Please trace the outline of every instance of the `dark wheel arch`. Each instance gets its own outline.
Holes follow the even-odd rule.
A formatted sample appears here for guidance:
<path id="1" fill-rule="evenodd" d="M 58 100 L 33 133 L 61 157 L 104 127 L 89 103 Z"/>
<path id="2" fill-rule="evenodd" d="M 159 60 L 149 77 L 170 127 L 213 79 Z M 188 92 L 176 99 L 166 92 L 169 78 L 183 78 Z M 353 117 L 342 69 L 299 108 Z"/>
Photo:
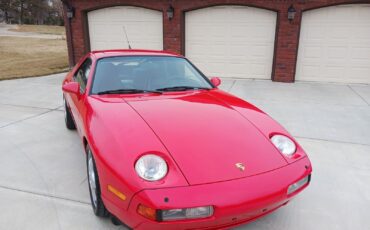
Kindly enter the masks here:
<path id="1" fill-rule="evenodd" d="M 76 127 L 73 117 L 71 113 L 70 108 L 67 103 L 67 102 L 64 97 L 63 97 L 65 113 L 64 112 L 65 122 L 67 129 L 71 130 L 75 130 L 76 128 Z"/>
<path id="2" fill-rule="evenodd" d="M 93 154 L 91 149 L 89 145 L 87 143 L 85 150 L 86 150 L 86 154 L 87 176 L 87 181 L 88 179 L 90 198 L 91 202 L 94 213 L 96 216 L 105 217 L 109 216 L 109 213 L 105 206 L 101 197 L 101 189 L 98 172 Z"/>

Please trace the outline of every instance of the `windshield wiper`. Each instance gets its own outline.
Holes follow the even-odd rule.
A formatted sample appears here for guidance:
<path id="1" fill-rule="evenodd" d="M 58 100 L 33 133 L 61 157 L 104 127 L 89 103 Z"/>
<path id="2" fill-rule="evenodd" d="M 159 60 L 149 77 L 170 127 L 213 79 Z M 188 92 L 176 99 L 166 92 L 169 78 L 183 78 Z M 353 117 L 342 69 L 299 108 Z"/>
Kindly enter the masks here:
<path id="1" fill-rule="evenodd" d="M 114 90 L 109 90 L 96 93 L 99 95 L 108 94 L 129 94 L 146 93 L 153 93 L 162 94 L 162 92 L 158 91 L 150 90 L 134 89 L 118 89 Z"/>
<path id="2" fill-rule="evenodd" d="M 172 87 L 168 87 L 156 89 L 158 91 L 177 91 L 194 90 L 210 90 L 210 88 L 204 87 L 185 86 L 174 86 Z"/>

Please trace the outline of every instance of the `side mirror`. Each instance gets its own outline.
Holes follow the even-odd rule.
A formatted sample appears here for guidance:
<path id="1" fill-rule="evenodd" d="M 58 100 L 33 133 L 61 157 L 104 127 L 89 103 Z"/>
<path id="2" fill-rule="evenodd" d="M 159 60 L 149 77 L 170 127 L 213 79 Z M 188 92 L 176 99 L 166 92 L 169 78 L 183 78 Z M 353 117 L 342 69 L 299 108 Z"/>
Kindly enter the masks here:
<path id="1" fill-rule="evenodd" d="M 71 93 L 77 95 L 79 98 L 80 94 L 80 87 L 79 83 L 75 82 L 71 82 L 67 83 L 62 86 L 62 90 L 67 93 Z"/>
<path id="2" fill-rule="evenodd" d="M 211 83 L 216 87 L 218 87 L 221 83 L 221 79 L 217 77 L 212 77 L 211 79 Z"/>

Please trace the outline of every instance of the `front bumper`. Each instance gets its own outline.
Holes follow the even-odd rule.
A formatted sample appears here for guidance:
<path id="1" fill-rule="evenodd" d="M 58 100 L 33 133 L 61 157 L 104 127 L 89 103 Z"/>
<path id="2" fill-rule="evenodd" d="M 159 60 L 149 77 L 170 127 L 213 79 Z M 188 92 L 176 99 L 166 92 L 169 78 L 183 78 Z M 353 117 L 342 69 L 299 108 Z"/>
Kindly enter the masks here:
<path id="1" fill-rule="evenodd" d="M 294 196 L 307 187 L 308 183 L 296 191 L 287 196 L 287 190 L 290 185 L 311 174 L 312 170 L 310 162 L 307 157 L 282 168 L 258 175 L 246 178 L 216 183 L 197 185 L 193 186 L 158 189 L 144 190 L 136 194 L 132 199 L 127 214 L 122 212 L 116 216 L 127 224 L 135 229 L 214 229 L 227 228 L 245 223 L 260 217 L 276 209 L 285 204 Z M 214 215 L 205 219 L 182 220 L 163 222 L 152 221 L 141 216 L 136 211 L 139 204 L 162 210 L 166 209 L 195 207 L 213 205 L 214 209 Z"/>

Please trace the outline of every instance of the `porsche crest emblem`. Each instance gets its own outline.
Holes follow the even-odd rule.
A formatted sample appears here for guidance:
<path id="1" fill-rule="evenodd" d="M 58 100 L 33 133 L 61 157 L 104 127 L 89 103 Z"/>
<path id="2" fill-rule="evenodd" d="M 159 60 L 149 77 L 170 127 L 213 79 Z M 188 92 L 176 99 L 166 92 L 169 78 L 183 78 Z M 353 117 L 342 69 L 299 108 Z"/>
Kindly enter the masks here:
<path id="1" fill-rule="evenodd" d="M 235 165 L 240 171 L 244 171 L 245 169 L 245 167 L 243 163 L 236 163 Z"/>

